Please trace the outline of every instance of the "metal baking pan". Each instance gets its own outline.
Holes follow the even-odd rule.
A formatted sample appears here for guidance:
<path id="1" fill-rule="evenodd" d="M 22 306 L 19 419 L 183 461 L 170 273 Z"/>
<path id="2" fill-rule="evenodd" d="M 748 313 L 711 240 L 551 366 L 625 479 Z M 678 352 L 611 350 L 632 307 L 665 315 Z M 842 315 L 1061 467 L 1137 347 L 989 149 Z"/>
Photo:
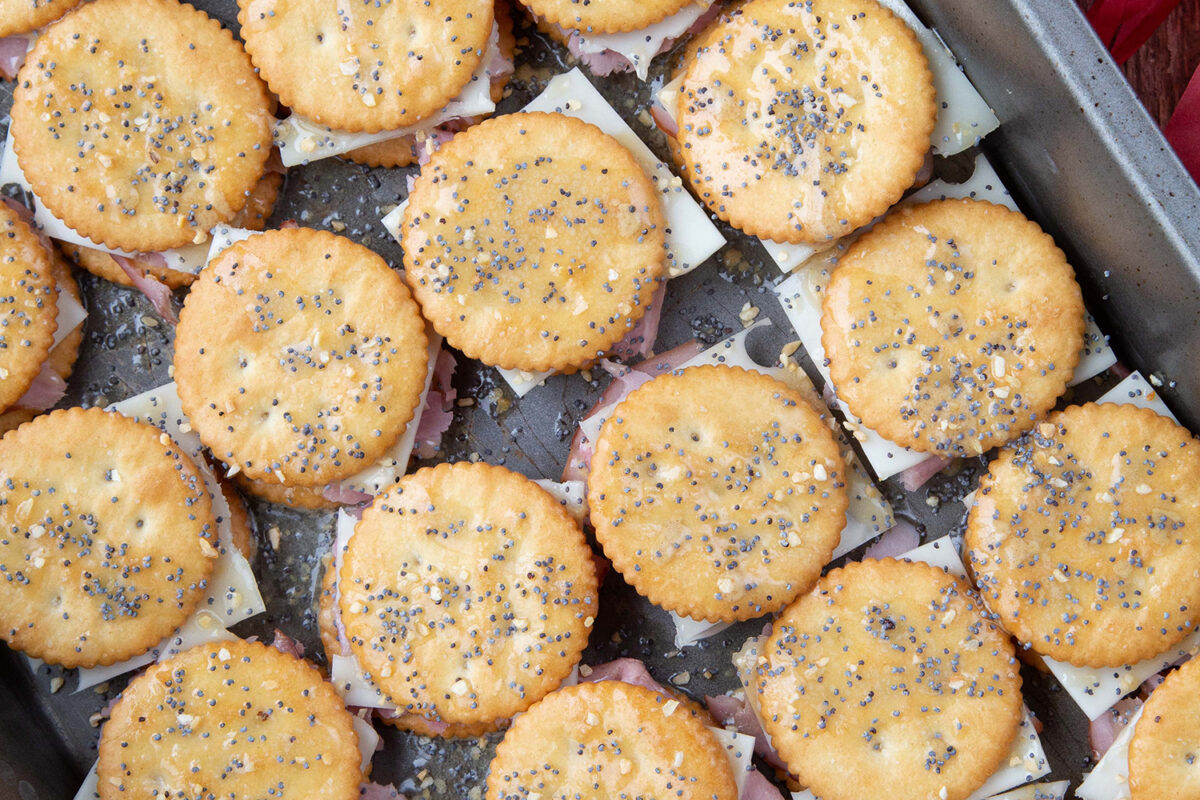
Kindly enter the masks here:
<path id="1" fill-rule="evenodd" d="M 1090 305 L 1127 364 L 1165 377 L 1164 394 L 1176 412 L 1194 428 L 1200 423 L 1200 375 L 1192 371 L 1189 358 L 1200 346 L 1200 194 L 1073 3 L 1038 0 L 908 0 L 915 11 L 945 39 L 1003 123 L 982 145 L 1023 208 L 1056 237 L 1078 271 Z M 122 681 L 75 694 L 73 675 L 45 666 L 32 670 L 25 658 L 0 646 L 0 798 L 70 799 L 96 755 L 96 713 L 121 689 Z M 575 427 L 603 389 L 603 380 L 555 377 L 518 402 L 494 371 L 459 356 L 455 387 L 476 404 L 460 409 L 438 461 L 478 457 L 536 477 L 559 477 Z M 776 324 L 751 336 L 750 353 L 770 364 L 792 331 L 768 286 L 781 278 L 757 243 L 722 227 L 731 243 L 701 268 L 671 282 L 657 348 L 661 351 L 696 337 L 708 344 L 742 328 L 738 313 L 748 300 Z M 87 332 L 65 404 L 103 405 L 167 382 L 173 337 L 141 295 L 84 274 L 80 278 L 89 312 Z M 675 650 L 670 620 L 610 573 L 602 592 L 602 608 L 584 661 L 591 664 L 625 654 L 645 660 L 654 676 L 700 698 L 738 685 L 728 657 L 746 636 L 758 633 L 762 621 L 744 622 L 698 645 Z M 276 627 L 304 643 L 315 660 L 322 661 L 313 606 L 319 557 L 330 547 L 333 515 L 305 513 L 253 502 L 260 550 L 254 564 L 269 610 L 235 629 L 240 635 L 268 635 Z M 367 245 L 398 266 L 401 253 L 378 219 L 405 195 L 406 169 L 372 169 L 331 158 L 290 172 L 273 220 L 333 230 Z M 393 782 L 411 796 L 478 799 L 496 737 L 447 743 L 387 730 L 373 766 L 373 779 Z M 1056 778 L 1076 781 L 1087 765 L 1087 721 L 1053 681 L 1026 669 L 1026 701 L 1045 725 L 1043 740 Z M 952 474 L 940 475 L 915 494 L 905 494 L 894 478 L 884 486 L 899 515 L 917 523 L 927 540 L 959 529 L 965 510 L 960 502 L 984 462 L 978 458 Z M 521 22 L 518 72 L 500 112 L 518 109 L 552 76 L 570 67 L 564 51 Z M 637 119 L 649 102 L 649 87 L 629 75 L 593 81 L 661 157 L 666 156 L 663 136 Z M 200 0 L 194 3 L 237 31 L 235 0 Z M 0 134 L 6 127 L 13 85 L 0 83 Z M 66 678 L 61 691 L 50 693 L 51 678 Z M 1090 386 L 1077 390 L 1077 400 L 1099 391 Z M 942 500 L 935 511 L 925 500 L 930 493 Z M 954 172 L 954 162 L 937 165 L 941 173 Z"/>

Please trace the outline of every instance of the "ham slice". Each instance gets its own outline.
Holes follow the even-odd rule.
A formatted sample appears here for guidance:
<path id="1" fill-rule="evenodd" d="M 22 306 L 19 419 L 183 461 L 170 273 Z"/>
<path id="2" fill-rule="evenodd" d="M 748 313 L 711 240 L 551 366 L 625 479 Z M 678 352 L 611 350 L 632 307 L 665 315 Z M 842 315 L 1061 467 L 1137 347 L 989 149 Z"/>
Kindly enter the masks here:
<path id="1" fill-rule="evenodd" d="M 650 305 L 642 317 L 622 340 L 613 347 L 612 356 L 624 360 L 631 360 L 639 357 L 645 358 L 651 355 L 656 341 L 666 292 L 665 283 L 659 286 Z"/>
<path id="2" fill-rule="evenodd" d="M 11 36 L 0 39 L 0 78 L 10 81 L 15 81 L 18 72 L 25 60 L 29 44 L 28 39 L 23 36 Z"/>
<path id="3" fill-rule="evenodd" d="M 304 645 L 292 638 L 278 629 L 274 629 L 274 638 L 271 646 L 280 652 L 286 654 L 291 655 L 297 658 L 303 658 L 305 650 Z"/>
<path id="4" fill-rule="evenodd" d="M 326 484 L 322 491 L 322 496 L 331 502 L 351 506 L 369 502 L 373 499 L 372 495 L 350 488 L 343 487 L 340 483 Z"/>
<path id="5" fill-rule="evenodd" d="M 901 472 L 899 477 L 902 485 L 909 492 L 915 491 L 929 481 L 932 477 L 940 472 L 951 463 L 951 459 L 933 456 Z"/>
<path id="6" fill-rule="evenodd" d="M 45 411 L 51 409 L 62 399 L 66 392 L 67 385 L 64 379 L 52 370 L 48 361 L 42 364 L 39 372 L 30 386 L 15 405 L 38 411 Z"/>
<path id="7" fill-rule="evenodd" d="M 898 520 L 894 526 L 885 533 L 864 552 L 863 559 L 872 559 L 895 558 L 916 548 L 920 545 L 920 534 L 913 525 L 903 520 Z"/>
<path id="8" fill-rule="evenodd" d="M 162 319 L 172 325 L 176 325 L 179 321 L 171 304 L 172 296 L 169 287 L 154 277 L 140 270 L 129 258 L 112 253 L 112 258 L 130 279 L 134 286 L 146 296 Z"/>

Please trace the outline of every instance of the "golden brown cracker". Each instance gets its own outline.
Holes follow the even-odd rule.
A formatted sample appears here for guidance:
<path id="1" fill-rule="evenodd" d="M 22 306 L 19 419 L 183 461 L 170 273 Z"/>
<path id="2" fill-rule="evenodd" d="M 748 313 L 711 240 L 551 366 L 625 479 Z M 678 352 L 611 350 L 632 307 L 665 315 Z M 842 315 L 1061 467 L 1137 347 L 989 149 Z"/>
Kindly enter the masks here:
<path id="1" fill-rule="evenodd" d="M 985 601 L 1009 631 L 1040 654 L 1080 666 L 1096 667 L 1132 664 L 1163 652 L 1196 629 L 1200 616 L 1200 494 L 1195 481 L 1200 472 L 1200 449 L 1190 432 L 1150 410 L 1127 405 L 1089 404 L 1055 413 L 1001 452 L 990 464 L 968 516 L 966 546 L 970 565 Z"/>
<path id="2" fill-rule="evenodd" d="M 187 456 L 159 430 L 112 412 L 75 408 L 40 416 L 0 439 L 0 563 L 0 638 L 32 656 L 68 667 L 112 664 L 147 650 L 177 628 L 191 613 L 202 596 L 218 554 L 216 524 L 202 478 Z"/>
<path id="3" fill-rule="evenodd" d="M 125 688 L 101 734 L 98 767 L 100 800 L 148 800 L 161 797 L 282 798 L 324 798 L 328 800 L 355 800 L 363 777 L 353 719 L 332 687 L 305 661 L 259 643 L 235 640 L 202 644 L 150 667 Z"/>
<path id="4" fill-rule="evenodd" d="M 13 406 L 30 387 L 50 353 L 57 328 L 57 297 L 50 255 L 35 232 L 8 206 L 0 202 L 0 412 Z"/>
<path id="5" fill-rule="evenodd" d="M 885 559 L 850 563 L 825 575 L 811 592 L 797 600 L 775 621 L 772 633 L 758 655 L 756 685 L 763 725 L 777 751 L 802 784 L 826 800 L 859 800 L 888 785 L 897 797 L 963 800 L 981 786 L 1010 752 L 1022 717 L 1021 679 L 1011 640 L 986 615 L 982 605 L 965 582 L 927 564 Z"/>
<path id="6" fill-rule="evenodd" d="M 588 497 L 595 533 L 615 568 L 640 594 L 678 614 L 713 621 L 745 620 L 779 610 L 816 581 L 840 539 L 848 504 L 844 462 L 829 429 L 803 396 L 774 379 L 736 367 L 709 365 L 661 376 L 632 392 L 611 414 L 602 427 L 591 462 Z"/>
<path id="7" fill-rule="evenodd" d="M 532 371 L 573 371 L 595 359 L 629 332 L 651 304 L 665 268 L 664 217 L 655 187 L 626 148 L 591 124 L 559 114 L 531 113 L 496 117 L 457 135 L 434 153 L 411 192 L 403 229 L 407 280 L 430 322 L 455 348 L 490 365 Z"/>
<path id="8" fill-rule="evenodd" d="M 700 719 L 691 715 L 676 701 L 648 689 L 616 681 L 581 684 L 556 691 L 517 718 L 498 746 L 488 776 L 486 800 L 525 800 L 532 796 L 594 800 L 623 797 L 687 800 L 736 800 L 738 793 L 734 775 L 722 745 Z"/>
<path id="9" fill-rule="evenodd" d="M 337 130 L 373 132 L 412 126 L 445 106 L 467 84 L 485 53 L 493 25 L 493 0 L 456 0 L 434 3 L 409 2 L 334 4 L 294 0 L 239 0 L 241 33 L 255 65 L 282 103 L 307 118 Z"/>
<path id="10" fill-rule="evenodd" d="M 427 347 L 424 322 L 403 281 L 377 254 L 348 239 L 305 227 L 259 233 L 222 251 L 207 266 L 188 294 L 176 333 L 174 366 L 180 399 L 194 429 L 217 458 L 253 479 L 290 486 L 319 487 L 347 477 L 376 462 L 403 432 L 417 410 L 426 375 Z"/>
<path id="11" fill-rule="evenodd" d="M 322 486 L 311 487 L 280 484 L 276 478 L 264 479 L 252 479 L 240 472 L 232 478 L 242 490 L 261 499 L 303 510 L 331 510 L 339 508 L 340 504 L 325 497 Z"/>
<path id="12" fill-rule="evenodd" d="M 230 226 L 257 231 L 262 231 L 272 212 L 282 184 L 282 175 L 276 172 L 266 172 L 252 191 L 245 206 L 230 221 Z M 117 262 L 110 253 L 77 245 L 65 245 L 66 252 L 76 264 L 89 272 L 114 283 L 132 287 L 133 281 Z M 134 255 L 126 258 L 135 268 L 161 282 L 173 290 L 191 285 L 196 280 L 196 274 L 167 267 L 160 255 L 151 254 L 146 256 Z"/>
<path id="13" fill-rule="evenodd" d="M 640 30 L 661 21 L 691 4 L 694 0 L 604 0 L 600 3 L 589 0 L 520 0 L 539 22 L 543 21 L 556 25 L 565 30 L 578 30 L 585 33 L 613 33 Z"/>
<path id="14" fill-rule="evenodd" d="M 522 711 L 562 683 L 579 659 L 597 612 L 597 587 L 591 553 L 578 524 L 552 497 L 533 482 L 506 469 L 481 463 L 462 462 L 423 469 L 407 476 L 365 510 L 344 553 L 339 577 L 340 611 L 350 644 L 365 674 L 401 712 L 437 716 L 442 722 L 467 724 L 492 723 Z"/>
<path id="15" fill-rule="evenodd" d="M 80 324 L 52 347 L 44 364 L 55 375 L 65 382 L 71 374 L 83 339 L 84 325 Z M 81 303 L 82 299 L 77 282 L 67 262 L 55 247 L 49 251 L 51 263 L 51 274 L 58 292 L 68 294 L 76 303 Z M 0 436 L 32 419 L 44 411 L 19 405 L 15 405 L 0 414 Z"/>
<path id="16" fill-rule="evenodd" d="M 216 20 L 175 0 L 94 0 L 41 33 L 19 74 L 12 111 L 13 147 L 21 167 L 39 199 L 71 228 L 103 246 L 133 252 L 153 252 L 203 241 L 215 224 L 229 221 L 247 203 L 247 197 L 263 173 L 271 143 L 267 93 L 240 45 Z"/>
<path id="17" fill-rule="evenodd" d="M 71 11 L 82 0 L 0 0 L 0 38 L 31 32 L 50 23 Z"/>
<path id="18" fill-rule="evenodd" d="M 1085 316 L 1081 293 L 1069 263 L 1050 237 L 1018 212 L 982 201 L 961 199 L 901 207 L 856 241 L 840 259 L 823 294 L 822 339 L 833 383 L 840 397 L 867 427 L 897 444 L 944 457 L 975 456 L 1015 438 L 1051 410 L 1068 385 L 1083 348 Z"/>
<path id="19" fill-rule="evenodd" d="M 1129 745 L 1129 787 L 1132 800 L 1200 800 L 1200 659 L 1194 658 L 1168 675 L 1153 692 L 1143 708 Z"/>
<path id="20" fill-rule="evenodd" d="M 694 57 L 684 62 L 682 87 L 672 110 L 678 125 L 678 162 L 698 197 L 721 218 L 749 234 L 779 242 L 821 244 L 851 232 L 884 212 L 912 185 L 928 151 L 936 116 L 935 93 L 925 54 L 913 31 L 874 0 L 750 0 L 727 13 L 698 39 Z"/>

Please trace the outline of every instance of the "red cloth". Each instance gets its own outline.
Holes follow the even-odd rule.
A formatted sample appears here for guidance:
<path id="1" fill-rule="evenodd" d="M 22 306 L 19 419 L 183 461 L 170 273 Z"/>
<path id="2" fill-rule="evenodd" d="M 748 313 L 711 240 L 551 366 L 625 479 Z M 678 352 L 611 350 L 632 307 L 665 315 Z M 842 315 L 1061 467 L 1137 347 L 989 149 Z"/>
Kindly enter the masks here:
<path id="1" fill-rule="evenodd" d="M 1164 134 L 1193 178 L 1200 184 L 1200 67 L 1192 77 L 1179 103 L 1164 130 Z"/>
<path id="2" fill-rule="evenodd" d="M 1124 64 L 1149 38 L 1182 0 L 1097 0 L 1087 11 L 1087 17 L 1118 64 Z"/>

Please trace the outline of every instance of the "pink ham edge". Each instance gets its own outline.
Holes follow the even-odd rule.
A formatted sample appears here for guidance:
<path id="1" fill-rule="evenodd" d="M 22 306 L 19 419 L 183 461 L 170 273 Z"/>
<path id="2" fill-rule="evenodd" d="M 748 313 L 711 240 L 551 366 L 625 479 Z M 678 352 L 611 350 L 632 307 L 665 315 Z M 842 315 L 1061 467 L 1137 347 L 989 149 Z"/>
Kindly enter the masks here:
<path id="1" fill-rule="evenodd" d="M 559 26 L 555 26 L 561 36 L 567 38 L 567 46 L 570 53 L 596 77 L 606 77 L 614 73 L 631 72 L 635 70 L 635 65 L 619 52 L 607 49 L 599 53 L 585 53 L 580 48 L 581 33 L 575 29 L 569 32 Z M 703 30 L 721 13 L 721 2 L 717 0 L 694 22 L 682 36 L 664 39 L 658 50 L 651 56 L 651 60 L 669 51 L 682 38 L 696 34 Z"/>
<path id="2" fill-rule="evenodd" d="M 439 351 L 435 364 L 433 378 L 419 421 L 415 437 L 417 445 L 416 449 L 418 457 L 429 458 L 436 454 L 441 448 L 443 436 L 454 421 L 453 409 L 457 399 L 457 392 L 452 383 L 457 364 L 453 355 L 443 347 Z"/>
<path id="3" fill-rule="evenodd" d="M 732 725 L 737 732 L 753 737 L 755 741 L 755 753 L 773 767 L 787 771 L 786 765 L 771 745 L 754 712 L 743 696 L 705 696 L 705 702 L 710 712 L 718 723 L 724 726 Z"/>
<path id="4" fill-rule="evenodd" d="M 896 558 L 920 546 L 920 534 L 912 524 L 904 520 L 897 520 L 894 526 L 873 543 L 863 554 L 864 559 Z"/>
<path id="5" fill-rule="evenodd" d="M 139 270 L 129 258 L 112 253 L 112 258 L 130 279 L 134 285 L 151 303 L 160 317 L 173 326 L 179 322 L 171 303 L 171 291 L 166 285 L 152 276 Z"/>
<path id="6" fill-rule="evenodd" d="M 298 641 L 292 638 L 278 629 L 274 629 L 274 637 L 271 646 L 279 652 L 299 658 L 303 658 L 305 651 L 304 645 Z"/>
<path id="7" fill-rule="evenodd" d="M 951 459 L 933 456 L 901 472 L 899 476 L 902 486 L 909 492 L 916 491 L 951 463 Z"/>
<path id="8" fill-rule="evenodd" d="M 30 386 L 15 405 L 38 411 L 45 411 L 54 407 L 65 395 L 67 388 L 65 380 L 51 369 L 48 362 L 44 362 L 41 366 L 40 371 Z"/>
<path id="9" fill-rule="evenodd" d="M 15 81 L 18 73 L 25 60 L 29 44 L 28 40 L 22 36 L 12 36 L 0 39 L 0 78 L 10 81 Z"/>
<path id="10" fill-rule="evenodd" d="M 651 355 L 657 338 L 666 292 L 665 281 L 656 291 L 651 303 L 642 317 L 622 340 L 612 348 L 612 355 L 618 359 L 629 360 L 639 356 L 645 358 Z"/>
<path id="11" fill-rule="evenodd" d="M 704 346 L 696 340 L 692 340 L 659 355 L 651 355 L 631 368 L 623 368 L 610 362 L 601 362 L 600 366 L 607 371 L 628 369 L 620 375 L 626 380 L 614 380 L 583 419 L 588 419 L 604 406 L 623 400 L 627 394 L 645 382 L 630 377 L 629 373 L 636 372 L 653 378 L 673 371 L 703 352 Z M 561 477 L 562 481 L 586 481 L 588 469 L 592 455 L 592 446 L 578 426 L 570 444 L 566 465 Z"/>
<path id="12" fill-rule="evenodd" d="M 1128 725 L 1131 718 L 1143 704 L 1143 700 L 1135 697 L 1128 697 L 1121 700 L 1110 709 L 1091 722 L 1089 729 L 1089 743 L 1092 749 L 1093 760 L 1099 761 L 1110 748 L 1121 731 Z"/>

